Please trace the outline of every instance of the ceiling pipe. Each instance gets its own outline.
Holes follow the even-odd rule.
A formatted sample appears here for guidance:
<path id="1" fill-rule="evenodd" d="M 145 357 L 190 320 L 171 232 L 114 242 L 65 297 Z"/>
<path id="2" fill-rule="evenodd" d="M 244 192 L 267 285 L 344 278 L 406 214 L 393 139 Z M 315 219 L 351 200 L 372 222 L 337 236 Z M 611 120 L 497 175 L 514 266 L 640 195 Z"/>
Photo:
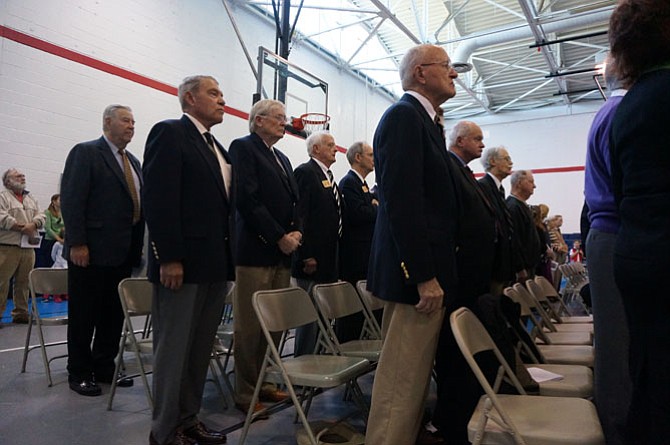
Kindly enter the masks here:
<path id="1" fill-rule="evenodd" d="M 468 60 L 474 52 L 481 48 L 515 41 L 535 37 L 530 27 L 524 26 L 523 28 L 507 30 L 499 33 L 487 34 L 463 41 L 456 49 L 451 59 L 455 62 L 468 62 Z M 590 14 L 555 21 L 548 23 L 540 24 L 545 33 L 565 32 L 570 31 L 595 24 L 600 24 L 609 20 L 612 12 L 613 8 L 608 9 Z"/>

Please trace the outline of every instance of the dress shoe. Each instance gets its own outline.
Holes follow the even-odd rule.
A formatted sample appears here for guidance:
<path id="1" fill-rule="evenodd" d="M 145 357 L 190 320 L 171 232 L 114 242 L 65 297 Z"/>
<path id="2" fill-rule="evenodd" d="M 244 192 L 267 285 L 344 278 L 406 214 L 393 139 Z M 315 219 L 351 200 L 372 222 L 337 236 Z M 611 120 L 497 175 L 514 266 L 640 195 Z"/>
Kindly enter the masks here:
<path id="1" fill-rule="evenodd" d="M 134 384 L 134 380 L 122 373 L 119 373 L 117 376 L 116 383 L 117 387 L 132 387 Z M 96 381 L 103 383 L 110 384 L 112 383 L 112 377 L 96 377 Z"/>
<path id="2" fill-rule="evenodd" d="M 281 402 L 285 400 L 291 396 L 286 392 L 278 390 L 273 391 L 261 391 L 259 397 L 262 402 L 274 403 Z"/>
<path id="3" fill-rule="evenodd" d="M 439 445 L 447 443 L 439 432 L 432 432 L 422 427 L 419 432 L 416 442 L 415 441 L 416 445 Z"/>
<path id="4" fill-rule="evenodd" d="M 165 445 L 198 445 L 198 443 L 191 439 L 187 437 L 181 432 L 176 432 L 174 439 Z M 150 433 L 149 440 L 150 445 L 160 445 L 156 440 L 153 435 L 153 433 Z"/>
<path id="5" fill-rule="evenodd" d="M 213 445 L 224 444 L 226 443 L 226 437 L 224 433 L 207 428 L 202 422 L 198 421 L 196 424 L 188 428 L 182 430 L 183 435 L 201 445 L 205 445 L 209 444 Z"/>
<path id="6" fill-rule="evenodd" d="M 92 380 L 83 379 L 79 380 L 77 379 L 69 380 L 69 388 L 81 395 L 86 396 L 98 396 L 102 394 L 101 388 Z"/>
<path id="7" fill-rule="evenodd" d="M 269 419 L 269 414 L 266 412 L 262 412 L 266 408 L 260 403 L 256 403 L 254 407 L 253 412 L 254 418 L 261 420 Z M 248 413 L 249 408 L 248 404 L 239 403 L 235 403 L 235 407 L 245 415 Z"/>
<path id="8" fill-rule="evenodd" d="M 14 316 L 12 322 L 15 324 L 27 324 L 29 323 L 29 319 L 28 315 L 20 314 L 22 315 L 18 315 Z"/>

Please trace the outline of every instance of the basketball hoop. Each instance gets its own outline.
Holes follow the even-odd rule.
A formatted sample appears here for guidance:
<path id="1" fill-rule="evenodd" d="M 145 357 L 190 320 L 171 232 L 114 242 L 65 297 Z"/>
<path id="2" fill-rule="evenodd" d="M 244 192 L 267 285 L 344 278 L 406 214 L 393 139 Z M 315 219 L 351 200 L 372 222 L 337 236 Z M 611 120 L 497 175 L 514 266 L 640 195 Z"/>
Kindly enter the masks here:
<path id="1" fill-rule="evenodd" d="M 314 132 L 327 129 L 330 118 L 327 114 L 321 113 L 305 113 L 299 117 L 302 124 L 304 131 L 308 136 Z"/>

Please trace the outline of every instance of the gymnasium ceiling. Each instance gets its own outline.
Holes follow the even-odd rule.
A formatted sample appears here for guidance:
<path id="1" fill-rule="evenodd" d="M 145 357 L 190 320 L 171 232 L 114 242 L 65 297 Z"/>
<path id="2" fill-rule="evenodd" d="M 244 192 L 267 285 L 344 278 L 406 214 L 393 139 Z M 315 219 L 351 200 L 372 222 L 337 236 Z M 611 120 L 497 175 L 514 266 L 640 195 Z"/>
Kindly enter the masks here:
<path id="1" fill-rule="evenodd" d="M 296 23 L 291 42 L 292 47 L 305 44 L 317 47 L 344 69 L 350 70 L 397 97 L 402 94 L 397 73 L 398 62 L 407 49 L 418 43 L 431 43 L 444 46 L 453 62 L 466 62 L 473 66 L 472 71 L 458 75 L 458 95 L 444 104 L 445 117 L 457 119 L 484 114 L 495 114 L 508 111 L 527 110 L 554 105 L 567 105 L 588 101 L 603 101 L 596 80 L 602 81 L 595 70 L 608 50 L 607 28 L 610 15 L 616 4 L 614 0 L 304 0 L 291 0 L 291 24 Z M 274 6 L 280 12 L 285 1 L 261 0 L 257 1 L 226 0 L 274 19 Z M 530 47 L 542 43 L 546 45 Z"/>

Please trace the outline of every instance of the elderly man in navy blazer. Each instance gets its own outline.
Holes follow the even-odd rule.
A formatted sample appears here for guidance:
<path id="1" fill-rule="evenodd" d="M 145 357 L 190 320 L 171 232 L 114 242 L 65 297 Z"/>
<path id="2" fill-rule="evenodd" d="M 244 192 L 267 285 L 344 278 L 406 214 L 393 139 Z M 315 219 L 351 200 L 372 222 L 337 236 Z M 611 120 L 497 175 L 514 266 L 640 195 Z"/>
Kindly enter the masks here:
<path id="1" fill-rule="evenodd" d="M 297 167 L 294 172 L 300 193 L 300 199 L 298 203 L 298 212 L 303 224 L 303 234 L 302 245 L 295 251 L 292 262 L 292 275 L 296 280 L 298 285 L 310 293 L 314 284 L 334 282 L 338 280 L 338 251 L 342 230 L 343 203 L 341 194 L 330 169 L 336 158 L 337 148 L 334 137 L 326 131 L 320 131 L 311 134 L 306 140 L 307 150 L 311 159 Z M 296 329 L 295 355 L 311 354 L 316 344 L 317 330 L 315 323 Z"/>
<path id="2" fill-rule="evenodd" d="M 302 239 L 301 226 L 297 217 L 298 188 L 289 159 L 273 145 L 284 137 L 286 120 L 285 105 L 279 101 L 266 99 L 255 103 L 249 114 L 249 135 L 235 140 L 231 143 L 230 153 L 235 171 L 237 212 L 236 217 L 236 244 L 235 248 L 236 286 L 233 302 L 235 318 L 235 372 L 236 388 L 235 401 L 238 408 L 246 413 L 252 398 L 267 345 L 251 301 L 253 293 L 259 290 L 287 288 L 290 284 L 291 255 L 298 247 Z M 266 384 L 260 394 L 261 401 L 278 402 L 289 396 L 284 392 L 278 391 L 274 385 Z M 256 411 L 263 409 L 261 404 L 254 407 Z"/>
<path id="3" fill-rule="evenodd" d="M 67 228 L 63 257 L 68 260 L 69 323 L 68 328 L 68 368 L 70 389 L 82 395 L 96 396 L 101 394 L 100 382 L 111 383 L 112 379 L 119 378 L 118 386 L 132 386 L 132 380 L 114 375 L 115 367 L 114 360 L 118 352 L 123 316 L 117 290 L 118 282 L 131 275 L 132 267 L 140 265 L 143 242 L 144 227 L 139 198 L 142 186 L 141 164 L 126 148 L 134 134 L 134 118 L 130 108 L 122 105 L 109 105 L 103 112 L 103 136 L 96 140 L 81 143 L 72 148 L 66 161 L 61 183 L 62 214 Z"/>
<path id="4" fill-rule="evenodd" d="M 458 230 L 458 199 L 454 183 L 455 167 L 447 151 L 443 131 L 435 119 L 438 107 L 456 93 L 454 80 L 458 75 L 451 65 L 446 51 L 438 46 L 425 44 L 411 48 L 402 59 L 399 70 L 402 86 L 406 93 L 382 117 L 374 136 L 376 178 L 378 186 L 379 206 L 368 273 L 368 288 L 374 295 L 387 301 L 384 316 L 387 326 L 385 339 L 374 383 L 366 442 L 377 445 L 405 445 L 415 443 L 421 423 L 425 399 L 444 313 L 444 303 L 454 299 L 457 286 L 456 241 Z"/>
<path id="5" fill-rule="evenodd" d="M 154 349 L 153 393 L 154 397 L 153 419 L 149 445 L 221 444 L 226 442 L 226 436 L 205 426 L 198 418 L 213 341 L 222 314 L 228 282 L 234 276 L 230 237 L 232 223 L 233 171 L 228 154 L 210 132 L 211 127 L 222 122 L 225 103 L 219 84 L 213 77 L 200 75 L 186 78 L 178 88 L 178 95 L 184 115 L 179 119 L 165 120 L 154 125 L 147 139 L 143 171 L 145 183 L 143 201 L 150 236 L 151 252 L 149 256 L 148 278 L 154 285 L 152 313 Z"/>

